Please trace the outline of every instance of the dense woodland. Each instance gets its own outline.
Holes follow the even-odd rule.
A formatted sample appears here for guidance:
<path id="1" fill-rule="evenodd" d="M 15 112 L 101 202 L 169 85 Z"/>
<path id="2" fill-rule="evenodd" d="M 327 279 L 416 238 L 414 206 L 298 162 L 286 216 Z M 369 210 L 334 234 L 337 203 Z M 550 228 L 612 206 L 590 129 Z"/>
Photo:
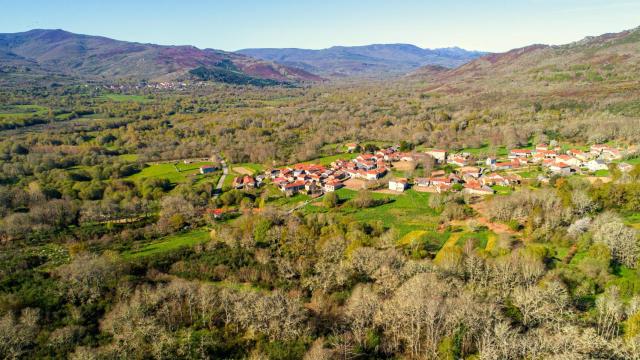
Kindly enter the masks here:
<path id="1" fill-rule="evenodd" d="M 478 159 L 510 148 L 551 141 L 582 145 L 611 142 L 627 146 L 640 144 L 640 107 L 629 107 L 627 97 L 526 95 L 511 93 L 449 94 L 413 78 L 391 83 L 329 83 L 306 87 L 194 86 L 179 91 L 129 87 L 115 91 L 97 84 L 0 90 L 0 358 L 142 359 L 187 358 L 349 359 L 364 358 L 457 359 L 585 358 L 640 359 L 640 286 L 638 232 L 640 220 L 640 165 L 627 174 L 611 169 L 611 182 L 591 181 L 581 177 L 553 178 L 548 185 L 533 181 L 507 195 L 495 195 L 481 202 L 491 220 L 508 228 L 487 241 L 488 228 L 478 221 L 478 201 L 462 195 L 427 194 L 414 204 L 418 221 L 390 222 L 398 213 L 370 217 L 403 201 L 366 191 L 328 195 L 317 205 L 289 212 L 287 198 L 264 189 L 233 191 L 228 186 L 216 197 L 215 177 L 175 179 L 140 176 L 152 164 L 218 156 L 230 163 L 249 163 L 265 168 L 312 160 L 342 152 L 334 145 L 354 141 L 374 147 L 402 142 L 417 148 L 476 149 Z M 206 234 L 198 243 L 136 257 L 135 251 L 164 238 L 195 231 Z M 237 209 L 232 216 L 216 220 L 204 210 L 214 208 Z M 404 241 L 419 221 L 434 227 L 411 241 Z M 469 232 L 451 247 L 442 244 L 460 229 L 461 221 Z"/>

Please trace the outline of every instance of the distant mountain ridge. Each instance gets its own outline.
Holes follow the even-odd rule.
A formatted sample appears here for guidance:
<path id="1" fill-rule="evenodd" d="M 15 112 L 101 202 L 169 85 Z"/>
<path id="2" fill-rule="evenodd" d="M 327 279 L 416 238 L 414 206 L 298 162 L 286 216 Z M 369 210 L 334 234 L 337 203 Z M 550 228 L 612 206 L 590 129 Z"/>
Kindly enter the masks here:
<path id="1" fill-rule="evenodd" d="M 243 49 L 236 52 L 237 53 L 290 66 L 294 66 L 319 75 L 332 77 L 351 76 L 377 76 L 387 74 L 397 75 L 404 74 L 426 65 L 435 65 L 450 68 L 457 67 L 488 53 L 479 51 L 470 51 L 459 48 L 424 49 L 411 44 L 374 44 L 362 46 L 336 46 L 325 49 L 316 50 L 292 48 L 261 48 Z"/>
<path id="2" fill-rule="evenodd" d="M 471 83 L 486 80 L 508 84 L 515 84 L 519 81 L 533 81 L 544 82 L 548 86 L 565 83 L 582 83 L 630 80 L 637 81 L 637 73 L 640 68 L 640 27 L 616 33 L 609 33 L 598 36 L 590 36 L 578 41 L 563 45 L 550 45 L 536 44 L 510 50 L 506 52 L 489 54 L 473 60 L 457 68 L 434 72 L 430 67 L 422 67 L 409 75 L 417 78 L 423 75 L 432 76 L 436 79 L 448 83 L 459 81 Z"/>
<path id="3" fill-rule="evenodd" d="M 503 53 L 486 55 L 454 69 L 435 69 L 431 67 L 423 67 L 406 76 L 402 81 L 415 81 L 416 86 L 426 93 L 438 97 L 450 96 L 458 101 L 470 101 L 487 106 L 518 108 L 518 104 L 528 103 L 549 104 L 570 104 L 576 108 L 595 105 L 615 115 L 637 116 L 639 112 L 640 84 L 640 27 L 616 33 L 609 33 L 598 36 L 592 36 L 564 45 L 545 45 L 537 44 L 511 50 Z"/>
<path id="4" fill-rule="evenodd" d="M 125 79 L 159 81 L 187 78 L 195 78 L 206 73 L 216 73 L 215 77 L 206 76 L 206 80 L 244 84 L 266 85 L 295 82 L 319 81 L 323 79 L 300 69 L 296 69 L 243 55 L 212 49 L 200 49 L 193 46 L 167 46 L 121 41 L 104 37 L 76 34 L 62 30 L 49 30 L 38 29 L 19 33 L 0 34 L 0 70 L 18 72 L 52 74 L 83 79 Z"/>

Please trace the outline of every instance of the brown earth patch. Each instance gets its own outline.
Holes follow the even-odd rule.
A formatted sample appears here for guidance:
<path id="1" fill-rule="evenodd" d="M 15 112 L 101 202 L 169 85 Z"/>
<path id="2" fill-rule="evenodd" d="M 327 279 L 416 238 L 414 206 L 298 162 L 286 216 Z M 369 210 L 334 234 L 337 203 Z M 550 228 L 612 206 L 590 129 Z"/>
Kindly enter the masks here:
<path id="1" fill-rule="evenodd" d="M 485 226 L 492 231 L 497 234 L 503 234 L 514 235 L 519 234 L 507 226 L 506 224 L 498 223 L 491 221 L 487 213 L 486 202 L 482 201 L 469 205 L 480 215 L 474 219 L 480 224 Z"/>
<path id="2" fill-rule="evenodd" d="M 410 171 L 414 170 L 416 165 L 415 162 L 409 161 L 398 161 L 400 162 L 395 162 L 391 165 L 393 165 L 393 169 L 399 171 Z"/>
<path id="3" fill-rule="evenodd" d="M 243 175 L 252 175 L 255 173 L 251 170 L 243 167 L 233 167 L 232 170 L 234 172 Z"/>
<path id="4" fill-rule="evenodd" d="M 414 186 L 411 188 L 417 192 L 424 192 L 435 193 L 437 192 L 435 188 L 431 187 L 424 187 L 418 186 Z"/>
<path id="5" fill-rule="evenodd" d="M 385 194 L 396 195 L 400 195 L 404 194 L 404 192 L 392 191 L 394 190 L 386 189 L 380 189 L 382 190 L 377 190 L 371 191 L 375 193 Z"/>
<path id="6" fill-rule="evenodd" d="M 365 188 L 366 181 L 359 179 L 349 179 L 344 182 L 345 187 L 352 190 L 361 190 Z"/>

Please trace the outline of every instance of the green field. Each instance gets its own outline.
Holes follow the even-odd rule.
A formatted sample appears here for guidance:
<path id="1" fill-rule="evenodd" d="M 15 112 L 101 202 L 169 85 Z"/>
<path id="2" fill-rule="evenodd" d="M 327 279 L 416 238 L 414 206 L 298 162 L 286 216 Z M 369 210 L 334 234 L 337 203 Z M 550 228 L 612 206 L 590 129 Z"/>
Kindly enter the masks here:
<path id="1" fill-rule="evenodd" d="M 628 300 L 632 298 L 636 294 L 640 293 L 640 275 L 637 269 L 631 269 L 625 266 L 614 267 L 614 274 L 618 276 L 613 280 L 608 283 L 607 286 L 613 285 L 617 286 L 623 299 Z"/>
<path id="2" fill-rule="evenodd" d="M 128 177 L 132 180 L 140 180 L 148 178 L 159 178 L 166 179 L 175 184 L 186 181 L 187 177 L 195 175 L 198 176 L 212 176 L 217 174 L 215 173 L 204 175 L 199 175 L 199 168 L 204 165 L 212 165 L 212 162 L 198 162 L 189 164 L 179 163 L 165 163 L 149 165 L 140 172 Z"/>
<path id="3" fill-rule="evenodd" d="M 136 154 L 121 154 L 123 155 L 119 155 L 118 158 L 124 161 L 131 162 L 135 162 L 138 160 L 139 156 Z"/>
<path id="4" fill-rule="evenodd" d="M 495 151 L 497 157 L 498 156 L 507 156 L 508 152 L 505 146 L 496 147 L 492 148 L 488 145 L 483 145 L 482 147 L 476 148 L 465 148 L 460 151 L 460 152 L 464 152 L 469 153 L 473 155 L 488 153 L 491 151 Z"/>
<path id="5" fill-rule="evenodd" d="M 34 116 L 42 116 L 47 115 L 48 111 L 46 107 L 35 105 L 0 105 L 0 121 L 4 118 L 26 118 Z"/>
<path id="6" fill-rule="evenodd" d="M 513 172 L 513 174 L 515 174 L 519 175 L 523 178 L 528 179 L 536 179 L 541 173 L 540 171 L 536 170 L 527 170 L 523 171 Z"/>
<path id="7" fill-rule="evenodd" d="M 269 202 L 269 204 L 274 206 L 286 208 L 290 208 L 301 203 L 310 199 L 309 195 L 299 193 L 295 195 L 290 197 L 284 196 L 277 198 Z"/>
<path id="8" fill-rule="evenodd" d="M 457 239 L 456 244 L 458 246 L 463 247 L 468 240 L 473 239 L 477 240 L 476 247 L 484 250 L 487 246 L 487 244 L 490 237 L 495 236 L 494 232 L 487 230 L 482 231 L 474 232 L 465 232 Z"/>
<path id="9" fill-rule="evenodd" d="M 409 190 L 404 193 L 399 195 L 392 195 L 376 193 L 372 193 L 373 199 L 391 198 L 393 201 L 389 203 L 371 208 L 361 209 L 355 209 L 345 206 L 340 208 L 341 212 L 358 221 L 364 222 L 379 221 L 387 228 L 395 228 L 401 237 L 412 231 L 420 230 L 429 231 L 434 231 L 437 227 L 438 220 L 436 212 L 428 206 L 429 193 L 417 192 L 413 190 Z M 336 191 L 340 199 L 352 199 L 358 192 L 344 188 Z"/>
<path id="10" fill-rule="evenodd" d="M 333 162 L 340 159 L 345 160 L 351 160 L 355 158 L 360 154 L 357 153 L 344 153 L 342 154 L 332 155 L 319 158 L 303 162 L 303 163 L 310 164 L 308 163 L 323 165 L 323 166 L 327 166 L 331 164 Z"/>
<path id="11" fill-rule="evenodd" d="M 610 171 L 608 170 L 597 170 L 594 174 L 594 176 L 599 177 L 605 177 L 610 176 Z"/>
<path id="12" fill-rule="evenodd" d="M 171 235 L 153 242 L 137 250 L 128 251 L 124 253 L 122 257 L 132 259 L 157 254 L 178 249 L 184 247 L 193 246 L 197 244 L 206 242 L 210 240 L 209 229 L 198 229 L 193 231 Z"/>
<path id="13" fill-rule="evenodd" d="M 114 94 L 107 94 L 103 96 L 100 98 L 106 99 L 117 102 L 131 102 L 146 103 L 152 101 L 152 100 L 145 96 L 139 95 Z"/>
<path id="14" fill-rule="evenodd" d="M 630 159 L 622 161 L 632 165 L 640 165 L 640 157 Z"/>
<path id="15" fill-rule="evenodd" d="M 508 195 L 512 193 L 513 191 L 512 187 L 506 186 L 495 185 L 491 187 L 491 188 L 496 191 L 496 194 L 501 195 Z"/>
<path id="16" fill-rule="evenodd" d="M 237 173 L 233 171 L 232 172 L 232 167 L 229 167 L 228 173 L 224 180 L 223 187 L 231 187 L 234 179 L 236 177 L 240 176 L 242 175 Z"/>

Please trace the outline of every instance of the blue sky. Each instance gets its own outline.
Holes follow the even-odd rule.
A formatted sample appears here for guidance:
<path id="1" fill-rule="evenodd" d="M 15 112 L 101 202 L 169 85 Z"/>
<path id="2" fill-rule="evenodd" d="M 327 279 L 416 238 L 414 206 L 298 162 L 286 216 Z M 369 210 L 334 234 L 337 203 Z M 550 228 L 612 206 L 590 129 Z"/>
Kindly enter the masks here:
<path id="1" fill-rule="evenodd" d="M 375 43 L 409 43 L 428 48 L 455 46 L 486 51 L 503 51 L 535 43 L 560 44 L 578 40 L 585 36 L 619 31 L 640 26 L 640 0 L 502 0 L 439 0 L 326 0 L 322 1 L 286 0 L 100 0 L 0 0 L 0 32 L 16 32 L 36 28 L 60 28 L 74 32 L 105 36 L 123 40 L 164 44 L 184 44 L 228 50 L 235 50 L 250 47 L 284 47 L 323 48 L 335 45 L 359 45 Z"/>

